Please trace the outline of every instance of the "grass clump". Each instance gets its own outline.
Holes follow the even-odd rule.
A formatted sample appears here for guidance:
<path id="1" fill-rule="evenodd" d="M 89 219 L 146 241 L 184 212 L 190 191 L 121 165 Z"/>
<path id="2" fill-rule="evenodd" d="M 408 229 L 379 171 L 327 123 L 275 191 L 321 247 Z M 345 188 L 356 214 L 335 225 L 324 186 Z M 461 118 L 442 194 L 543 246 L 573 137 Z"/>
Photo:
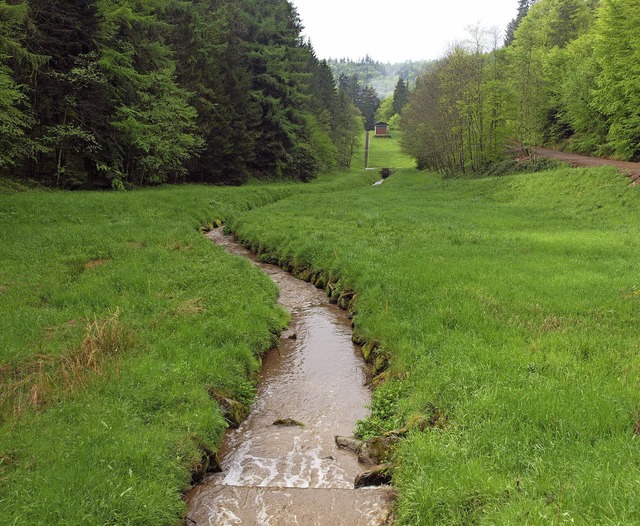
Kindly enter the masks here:
<path id="1" fill-rule="evenodd" d="M 511 158 L 491 164 L 488 168 L 482 171 L 480 175 L 487 176 L 500 176 L 521 173 L 526 173 L 530 174 L 545 171 L 561 168 L 562 163 L 554 159 L 538 157 L 534 158 L 518 159 Z"/>
<path id="2" fill-rule="evenodd" d="M 113 359 L 116 370 L 120 370 L 120 356 L 130 352 L 134 345 L 134 334 L 121 324 L 118 309 L 102 321 L 97 319 L 86 323 L 84 336 L 79 346 L 66 353 L 31 355 L 16 363 L 6 363 L 0 369 L 0 409 L 3 414 L 10 414 L 14 417 L 21 416 L 26 410 L 37 410 L 87 386 L 92 378 L 105 373 L 105 368 Z"/>

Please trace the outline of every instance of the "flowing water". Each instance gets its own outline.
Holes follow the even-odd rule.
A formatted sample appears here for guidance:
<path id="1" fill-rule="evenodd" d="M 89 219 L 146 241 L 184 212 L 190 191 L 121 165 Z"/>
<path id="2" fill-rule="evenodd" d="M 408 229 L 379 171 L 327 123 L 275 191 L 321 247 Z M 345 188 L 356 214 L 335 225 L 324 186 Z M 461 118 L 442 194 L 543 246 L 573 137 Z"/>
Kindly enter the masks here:
<path id="1" fill-rule="evenodd" d="M 232 253 L 248 258 L 270 275 L 280 288 L 280 303 L 292 313 L 291 327 L 282 335 L 279 348 L 269 352 L 265 357 L 256 401 L 249 416 L 238 429 L 227 431 L 221 453 L 222 472 L 210 475 L 187 495 L 187 524 L 202 526 L 248 525 L 281 526 L 296 525 L 377 526 L 386 523 L 393 494 L 389 488 L 352 489 L 355 476 L 365 470 L 350 453 L 337 449 L 334 435 L 351 435 L 358 419 L 366 417 L 371 394 L 366 385 L 365 366 L 360 353 L 351 340 L 351 327 L 345 313 L 329 303 L 323 292 L 274 266 L 257 262 L 254 255 L 217 229 L 208 236 Z M 280 426 L 273 423 L 285 419 L 291 419 L 304 425 Z"/>

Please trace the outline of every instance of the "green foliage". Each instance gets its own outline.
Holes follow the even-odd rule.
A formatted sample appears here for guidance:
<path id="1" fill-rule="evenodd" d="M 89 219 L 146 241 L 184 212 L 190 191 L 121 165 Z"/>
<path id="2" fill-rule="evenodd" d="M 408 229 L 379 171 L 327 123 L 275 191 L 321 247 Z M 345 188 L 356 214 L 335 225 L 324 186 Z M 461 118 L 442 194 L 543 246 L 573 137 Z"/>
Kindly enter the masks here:
<path id="1" fill-rule="evenodd" d="M 562 81 L 559 87 L 559 104 L 562 109 L 562 120 L 574 131 L 569 138 L 569 146 L 572 150 L 582 153 L 593 153 L 600 155 L 606 153 L 606 126 L 594 104 L 594 95 L 597 80 L 600 74 L 600 66 L 595 57 L 593 46 L 593 37 L 592 33 L 587 33 L 568 44 L 564 56 L 566 62 L 562 74 Z"/>
<path id="2" fill-rule="evenodd" d="M 484 51 L 486 36 L 483 32 L 477 31 L 472 34 L 473 39 L 468 45 L 452 48 L 445 57 L 420 78 L 400 121 L 403 132 L 402 146 L 404 151 L 415 158 L 419 168 L 440 171 L 446 178 L 468 173 L 477 173 L 504 156 L 504 147 L 507 136 L 505 103 L 503 98 L 504 68 L 503 54 L 494 49 L 490 54 Z"/>
<path id="3" fill-rule="evenodd" d="M 516 17 L 510 21 L 507 27 L 506 32 L 504 43 L 505 47 L 509 46 L 513 42 L 515 35 L 515 33 L 519 26 L 522 21 L 527 14 L 531 6 L 537 0 L 518 0 L 518 8 Z"/>
<path id="4" fill-rule="evenodd" d="M 338 109 L 337 93 L 329 66 L 317 59 L 310 45 L 302 42 L 300 22 L 294 9 L 287 0 L 204 0 L 190 3 L 177 0 L 83 0 L 71 3 L 60 0 L 31 0 L 22 4 L 0 6 L 0 45 L 2 105 L 7 125 L 1 132 L 6 154 L 0 168 L 7 168 L 11 162 L 15 172 L 51 184 L 68 187 L 110 187 L 115 180 L 131 185 L 192 181 L 239 184 L 255 176 L 308 179 L 333 166 L 326 138 L 319 135 L 320 127 L 333 138 L 333 120 Z M 319 125 L 307 126 L 306 115 L 313 115 Z"/>
<path id="5" fill-rule="evenodd" d="M 339 91 L 347 96 L 351 102 L 359 111 L 363 118 L 365 130 L 372 130 L 374 125 L 376 113 L 380 105 L 380 100 L 375 91 L 372 87 L 362 83 L 356 74 L 350 77 L 342 75 L 338 78 L 338 85 Z"/>
<path id="6" fill-rule="evenodd" d="M 487 52 L 480 31 L 471 32 L 471 42 L 458 46 L 420 79 L 403 120 L 405 150 L 416 158 L 419 166 L 437 170 L 448 176 L 485 170 L 488 165 L 500 160 L 508 140 L 517 143 L 525 156 L 535 157 L 537 148 L 544 144 L 568 148 L 582 153 L 611 156 L 625 160 L 639 159 L 640 99 L 638 95 L 638 41 L 635 29 L 639 23 L 636 6 L 632 1 L 540 0 L 533 2 L 523 0 L 519 4 L 518 16 L 511 25 L 506 49 Z"/>
<path id="7" fill-rule="evenodd" d="M 559 168 L 561 163 L 555 160 L 546 158 L 537 158 L 521 161 L 514 159 L 508 159 L 491 164 L 487 169 L 481 173 L 485 176 L 498 176 L 509 175 L 519 173 L 528 173 L 530 174 Z"/>
<path id="8" fill-rule="evenodd" d="M 388 122 L 394 114 L 393 106 L 394 100 L 392 96 L 383 99 L 375 115 L 375 120 L 378 121 Z"/>
<path id="9" fill-rule="evenodd" d="M 362 142 L 363 136 L 362 132 L 364 125 L 363 118 L 357 107 L 354 105 L 346 91 L 341 87 L 339 90 L 334 113 L 332 120 L 332 139 L 337 149 L 337 163 L 339 167 L 344 168 L 350 167 L 353 156 L 356 151 Z"/>
<path id="10" fill-rule="evenodd" d="M 393 97 L 393 113 L 399 115 L 408 102 L 409 90 L 407 85 L 401 76 L 398 81 L 394 90 Z"/>
<path id="11" fill-rule="evenodd" d="M 500 161 L 508 141 L 516 141 L 525 156 L 536 157 L 537 148 L 544 144 L 564 147 L 584 153 L 616 157 L 625 160 L 639 159 L 640 98 L 637 89 L 640 72 L 637 67 L 638 43 L 635 30 L 638 22 L 635 4 L 626 1 L 540 0 L 530 3 L 522 0 L 506 50 L 486 51 L 486 35 L 472 29 L 470 41 L 453 49 L 436 66 L 421 77 L 402 121 L 405 151 L 415 157 L 419 166 L 439 171 L 449 177 L 468 172 L 482 172 L 493 162 Z"/>
<path id="12" fill-rule="evenodd" d="M 594 91 L 594 107 L 604 117 L 608 128 L 607 139 L 607 147 L 612 154 L 623 159 L 640 160 L 640 74 L 640 40 L 637 29 L 640 22 L 640 15 L 637 4 L 631 0 L 603 0 L 600 6 L 595 31 L 594 54 L 601 70 L 600 74 L 597 78 L 597 87 Z"/>
<path id="13" fill-rule="evenodd" d="M 510 87 L 514 97 L 513 104 L 512 134 L 515 140 L 520 144 L 523 151 L 528 154 L 535 153 L 535 149 L 543 143 L 544 126 L 549 110 L 548 99 L 546 95 L 547 83 L 547 78 L 545 74 L 545 57 L 548 50 L 546 43 L 547 35 L 544 16 L 548 2 L 541 2 L 534 4 L 529 13 L 520 24 L 515 34 L 515 39 L 508 49 Z"/>
<path id="14" fill-rule="evenodd" d="M 46 61 L 45 57 L 28 52 L 21 41 L 21 32 L 28 14 L 28 6 L 26 2 L 15 4 L 0 3 L 0 171 L 4 171 L 8 168 L 13 168 L 31 154 L 35 146 L 28 136 L 28 131 L 34 123 L 30 106 L 24 87 L 16 82 L 14 72 L 11 67 L 11 63 L 24 63 L 34 67 L 40 65 Z"/>
<path id="15" fill-rule="evenodd" d="M 29 154 L 29 141 L 27 132 L 33 121 L 28 112 L 28 105 L 27 98 L 11 77 L 9 68 L 0 65 L 0 170 L 5 170 L 16 165 Z"/>
<path id="16" fill-rule="evenodd" d="M 336 146 L 332 140 L 330 135 L 331 131 L 328 125 L 322 125 L 318 119 L 312 114 L 308 114 L 306 117 L 307 132 L 309 137 L 309 145 L 315 156 L 318 167 L 319 173 L 328 173 L 333 171 L 337 165 L 338 151 Z"/>
<path id="17" fill-rule="evenodd" d="M 375 114 L 375 120 L 390 123 L 394 116 L 398 116 L 407 103 L 409 95 L 409 91 L 407 86 L 402 78 L 399 78 L 393 95 L 385 98 L 381 102 L 379 107 Z M 399 116 L 395 122 L 393 128 L 397 129 Z"/>
<path id="18" fill-rule="evenodd" d="M 123 105 L 117 108 L 111 125 L 122 135 L 121 139 L 129 148 L 127 155 L 120 159 L 114 170 L 116 175 L 126 174 L 127 178 L 139 184 L 166 182 L 170 178 L 175 181 L 177 177 L 186 173 L 184 163 L 202 147 L 203 141 L 196 133 L 196 110 L 187 103 L 187 94 L 176 86 L 168 70 L 148 75 L 149 88 L 139 94 L 139 100 L 134 104 Z"/>
<path id="19" fill-rule="evenodd" d="M 45 64 L 49 58 L 47 56 L 29 52 L 23 41 L 25 29 L 25 23 L 28 19 L 29 5 L 27 1 L 11 3 L 3 2 L 0 6 L 0 55 L 3 63 L 8 59 L 18 64 L 27 64 L 32 68 L 36 68 Z"/>
<path id="20" fill-rule="evenodd" d="M 406 397 L 406 383 L 392 381 L 384 384 L 374 391 L 370 407 L 371 411 L 370 415 L 366 420 L 358 421 L 356 429 L 356 435 L 364 440 L 368 440 L 373 437 L 382 435 L 401 427 L 403 422 L 398 419 L 398 408 L 401 398 Z"/>

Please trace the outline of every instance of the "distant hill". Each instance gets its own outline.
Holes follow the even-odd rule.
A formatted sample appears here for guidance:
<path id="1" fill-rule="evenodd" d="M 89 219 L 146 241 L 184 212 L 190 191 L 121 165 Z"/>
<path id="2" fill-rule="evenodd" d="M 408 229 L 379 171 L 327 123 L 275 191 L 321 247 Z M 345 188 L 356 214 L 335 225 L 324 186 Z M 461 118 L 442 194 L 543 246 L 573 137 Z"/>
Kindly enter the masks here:
<path id="1" fill-rule="evenodd" d="M 342 74 L 349 77 L 355 74 L 361 82 L 374 88 L 378 94 L 382 98 L 392 95 L 399 76 L 405 79 L 411 86 L 415 85 L 415 79 L 434 62 L 429 60 L 421 61 L 409 61 L 395 64 L 378 62 L 368 56 L 357 61 L 345 58 L 339 59 L 327 59 L 336 79 Z"/>

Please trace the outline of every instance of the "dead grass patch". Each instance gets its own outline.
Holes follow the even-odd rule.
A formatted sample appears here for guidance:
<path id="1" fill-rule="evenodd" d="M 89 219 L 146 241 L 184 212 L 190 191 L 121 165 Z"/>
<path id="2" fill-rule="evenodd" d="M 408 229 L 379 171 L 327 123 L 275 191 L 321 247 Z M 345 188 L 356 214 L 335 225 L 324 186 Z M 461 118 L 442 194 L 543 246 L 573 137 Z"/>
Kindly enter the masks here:
<path id="1" fill-rule="evenodd" d="M 191 250 L 193 249 L 193 245 L 189 244 L 179 241 L 172 241 L 166 244 L 165 243 L 165 248 L 170 251 L 174 251 Z"/>
<path id="2" fill-rule="evenodd" d="M 88 271 L 94 270 L 94 269 L 103 265 L 111 261 L 112 260 L 108 259 L 97 258 L 84 263 L 83 268 Z"/>
<path id="3" fill-rule="evenodd" d="M 182 302 L 176 306 L 173 312 L 174 315 L 194 315 L 199 314 L 205 312 L 205 308 L 202 304 L 203 300 L 202 298 L 193 298 Z"/>
<path id="4" fill-rule="evenodd" d="M 134 346 L 134 334 L 122 324 L 118 309 L 112 315 L 104 319 L 95 319 L 86 323 L 85 333 L 79 346 L 69 352 L 58 355 L 34 355 L 14 364 L 5 364 L 0 366 L 0 411 L 4 414 L 20 415 L 29 409 L 37 410 L 55 401 L 63 398 L 87 387 L 93 378 L 105 374 L 107 362 L 115 357 L 115 373 L 119 373 L 121 356 Z"/>

